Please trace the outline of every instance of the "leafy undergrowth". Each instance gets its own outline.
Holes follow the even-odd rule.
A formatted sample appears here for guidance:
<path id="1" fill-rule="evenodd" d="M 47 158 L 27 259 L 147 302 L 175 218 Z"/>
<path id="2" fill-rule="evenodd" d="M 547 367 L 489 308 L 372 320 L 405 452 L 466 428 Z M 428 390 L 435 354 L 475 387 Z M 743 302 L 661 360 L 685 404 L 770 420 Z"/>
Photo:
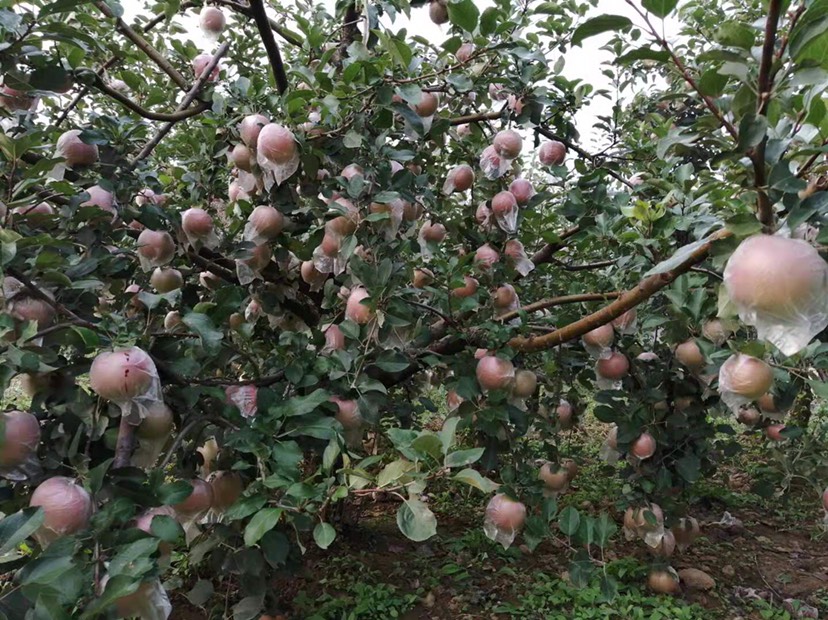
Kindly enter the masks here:
<path id="1" fill-rule="evenodd" d="M 399 533 L 395 521 L 396 502 L 392 496 L 365 497 L 342 514 L 337 540 L 326 552 L 310 547 L 300 572 L 276 584 L 281 612 L 288 618 L 311 620 L 435 619 L 522 618 L 544 620 L 624 619 L 669 620 L 793 620 L 798 606 L 828 612 L 828 554 L 818 541 L 824 540 L 818 505 L 807 488 L 794 486 L 784 495 L 767 498 L 753 492 L 756 473 L 770 462 L 765 445 L 754 436 L 741 437 L 743 453 L 709 480 L 702 481 L 693 488 L 691 513 L 701 520 L 704 534 L 691 548 L 671 559 L 674 568 L 700 568 L 714 578 L 717 586 L 710 592 L 685 591 L 677 597 L 651 595 L 643 585 L 653 560 L 641 543 L 624 541 L 618 532 L 602 558 L 598 550 L 592 555 L 606 563 L 586 587 L 574 587 L 567 578 L 572 552 L 565 540 L 543 542 L 532 552 L 519 539 L 507 550 L 486 539 L 481 526 L 485 500 L 479 492 L 443 481 L 430 485 L 426 499 L 439 519 L 438 535 L 425 543 L 414 544 Z M 574 506 L 583 514 L 608 513 L 620 522 L 618 502 L 623 490 L 619 478 L 606 475 L 605 465 L 598 458 L 598 438 L 605 432 L 589 424 L 568 436 L 567 454 L 577 455 L 581 470 L 568 493 L 558 499 L 561 506 Z M 196 609 L 181 596 L 175 599 L 174 620 L 226 618 L 224 602 Z M 599 581 L 603 573 L 616 579 L 617 596 L 608 601 Z M 537 445 L 539 456 L 545 447 Z"/>

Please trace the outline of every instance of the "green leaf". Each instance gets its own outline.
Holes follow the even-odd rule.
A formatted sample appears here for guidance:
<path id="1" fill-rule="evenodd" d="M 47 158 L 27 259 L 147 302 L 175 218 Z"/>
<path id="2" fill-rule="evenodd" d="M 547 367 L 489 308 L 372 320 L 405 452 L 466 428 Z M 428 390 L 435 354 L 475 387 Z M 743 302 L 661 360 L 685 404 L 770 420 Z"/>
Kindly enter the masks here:
<path id="1" fill-rule="evenodd" d="M 354 131 L 350 131 L 346 133 L 343 139 L 343 145 L 347 148 L 356 149 L 362 146 L 363 138 L 360 134 Z"/>
<path id="2" fill-rule="evenodd" d="M 141 576 L 137 576 L 121 574 L 112 577 L 107 581 L 105 589 L 101 596 L 94 599 L 84 611 L 82 619 L 92 618 L 109 607 L 117 600 L 136 592 L 141 585 L 142 581 Z"/>
<path id="3" fill-rule="evenodd" d="M 694 483 L 700 478 L 701 472 L 701 462 L 698 456 L 690 454 L 676 460 L 676 469 L 680 476 L 690 483 Z"/>
<path id="4" fill-rule="evenodd" d="M 422 431 L 411 443 L 412 448 L 422 454 L 430 456 L 439 462 L 443 454 L 442 449 L 442 443 L 438 435 L 430 431 Z"/>
<path id="5" fill-rule="evenodd" d="M 430 538 L 436 534 L 436 518 L 429 508 L 420 500 L 412 498 L 404 502 L 397 511 L 397 523 L 400 530 L 406 537 L 416 542 L 421 542 Z"/>
<path id="6" fill-rule="evenodd" d="M 624 65 L 641 60 L 650 60 L 663 63 L 669 61 L 670 57 L 668 52 L 647 47 L 641 47 L 618 57 L 614 60 L 616 64 Z"/>
<path id="7" fill-rule="evenodd" d="M 715 40 L 721 44 L 727 46 L 738 47 L 743 49 L 750 50 L 754 43 L 755 39 L 755 31 L 745 24 L 735 21 L 730 21 L 721 25 L 715 34 Z"/>
<path id="8" fill-rule="evenodd" d="M 485 9 L 480 20 L 480 34 L 483 36 L 487 36 L 495 32 L 500 16 L 500 12 L 495 7 L 490 7 Z"/>
<path id="9" fill-rule="evenodd" d="M 599 584 L 602 602 L 612 602 L 618 595 L 618 582 L 612 576 L 602 573 L 599 577 Z"/>
<path id="10" fill-rule="evenodd" d="M 157 515 L 152 519 L 150 528 L 152 535 L 165 541 L 173 543 L 182 538 L 184 533 L 180 524 L 172 517 L 165 515 Z"/>
<path id="11" fill-rule="evenodd" d="M 305 415 L 311 413 L 318 407 L 329 400 L 331 394 L 327 391 L 322 389 L 318 389 L 306 396 L 300 396 L 294 397 L 284 403 L 279 405 L 275 410 L 276 414 L 286 417 L 291 417 Z"/>
<path id="12" fill-rule="evenodd" d="M 382 487 L 387 486 L 395 482 L 399 479 L 414 467 L 414 464 L 407 460 L 403 459 L 397 459 L 384 467 L 377 477 L 377 486 Z"/>
<path id="13" fill-rule="evenodd" d="M 588 20 L 576 28 L 572 37 L 572 46 L 579 45 L 586 39 L 605 32 L 622 30 L 631 27 L 632 23 L 630 19 L 624 16 L 616 15 L 605 15 L 597 16 Z"/>
<path id="14" fill-rule="evenodd" d="M 43 522 L 44 516 L 44 511 L 40 508 L 27 508 L 8 516 L 0 522 L 0 556 L 1 556 L 12 550 L 37 530 Z"/>
<path id="15" fill-rule="evenodd" d="M 442 454 L 447 454 L 449 450 L 454 443 L 455 439 L 456 429 L 460 421 L 460 417 L 455 416 L 449 417 L 444 421 L 442 428 L 438 433 L 442 446 Z"/>
<path id="16" fill-rule="evenodd" d="M 475 83 L 466 75 L 458 73 L 452 73 L 447 78 L 448 83 L 455 88 L 458 92 L 467 92 L 473 89 Z"/>
<path id="17" fill-rule="evenodd" d="M 749 236 L 761 232 L 762 225 L 753 213 L 742 213 L 729 218 L 726 222 L 726 228 L 739 237 Z"/>
<path id="18" fill-rule="evenodd" d="M 800 60 L 813 41 L 819 38 L 828 31 L 828 2 L 824 0 L 815 0 L 801 16 L 789 39 L 789 55 L 796 60 Z"/>
<path id="19" fill-rule="evenodd" d="M 214 592 L 212 581 L 205 579 L 199 579 L 190 591 L 186 593 L 186 597 L 191 604 L 198 606 L 203 606 L 212 596 Z"/>
<path id="20" fill-rule="evenodd" d="M 232 505 L 223 515 L 223 519 L 228 522 L 243 519 L 255 513 L 263 507 L 267 500 L 264 496 L 257 494 L 241 498 Z"/>
<path id="21" fill-rule="evenodd" d="M 202 345 L 207 353 L 214 354 L 219 351 L 221 343 L 224 334 L 214 326 L 209 316 L 200 313 L 192 312 L 185 315 L 182 320 L 194 333 L 200 337 Z"/>
<path id="22" fill-rule="evenodd" d="M 314 529 L 313 534 L 314 540 L 319 547 L 323 549 L 327 549 L 332 544 L 336 537 L 336 531 L 329 523 L 320 522 Z"/>
<path id="23" fill-rule="evenodd" d="M 824 399 L 828 399 L 828 382 L 818 381 L 812 380 L 808 380 L 808 383 L 814 392 L 819 398 Z"/>
<path id="24" fill-rule="evenodd" d="M 595 532 L 596 538 L 595 542 L 602 548 L 606 548 L 612 535 L 618 530 L 617 526 L 607 513 L 602 512 L 595 523 Z"/>
<path id="25" fill-rule="evenodd" d="M 482 456 L 485 450 L 484 448 L 472 448 L 474 449 L 461 450 L 448 454 L 445 459 L 445 466 L 449 468 L 459 467 L 472 464 L 479 460 Z"/>
<path id="26" fill-rule="evenodd" d="M 173 505 L 181 502 L 188 498 L 191 494 L 193 489 L 192 485 L 188 481 L 178 480 L 161 486 L 158 491 L 158 498 L 161 503 L 165 505 Z"/>
<path id="27" fill-rule="evenodd" d="M 559 527 L 562 533 L 568 536 L 573 536 L 578 531 L 581 520 L 578 510 L 571 506 L 568 506 L 561 511 L 558 518 Z"/>
<path id="28" fill-rule="evenodd" d="M 25 568 L 21 573 L 19 580 L 20 584 L 24 586 L 35 584 L 54 584 L 63 575 L 69 571 L 76 569 L 71 556 L 60 556 L 44 555 L 28 563 Z"/>
<path id="29" fill-rule="evenodd" d="M 453 478 L 455 480 L 476 488 L 487 494 L 495 491 L 500 485 L 483 476 L 478 471 L 469 468 L 456 473 Z"/>
<path id="30" fill-rule="evenodd" d="M 246 546 L 253 546 L 268 532 L 274 528 L 280 519 L 283 510 L 279 508 L 265 508 L 256 513 L 245 528 L 244 535 L 244 541 Z"/>
<path id="31" fill-rule="evenodd" d="M 742 151 L 746 151 L 760 144 L 767 134 L 768 126 L 768 119 L 764 116 L 758 116 L 753 114 L 749 114 L 744 116 L 740 123 L 739 134 L 738 149 Z"/>
<path id="32" fill-rule="evenodd" d="M 698 85 L 701 93 L 713 97 L 720 96 L 724 91 L 728 81 L 728 76 L 721 74 L 713 68 L 704 73 L 699 80 Z"/>
<path id="33" fill-rule="evenodd" d="M 642 5 L 644 9 L 656 16 L 663 18 L 670 14 L 676 7 L 678 3 L 678 0 L 642 0 Z"/>
<path id="34" fill-rule="evenodd" d="M 474 32 L 477 27 L 480 17 L 480 13 L 473 0 L 462 0 L 459 2 L 449 2 L 447 6 L 449 18 L 450 22 L 455 25 L 470 33 Z"/>

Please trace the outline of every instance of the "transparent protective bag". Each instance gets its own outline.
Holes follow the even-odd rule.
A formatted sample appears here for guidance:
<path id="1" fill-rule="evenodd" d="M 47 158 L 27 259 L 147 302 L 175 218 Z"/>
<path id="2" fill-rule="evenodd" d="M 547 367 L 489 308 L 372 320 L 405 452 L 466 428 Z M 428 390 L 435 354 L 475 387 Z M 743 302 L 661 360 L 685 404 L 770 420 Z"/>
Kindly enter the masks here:
<path id="1" fill-rule="evenodd" d="M 756 328 L 758 338 L 771 342 L 785 355 L 793 355 L 805 348 L 816 335 L 828 326 L 828 266 L 814 247 L 804 240 L 787 238 L 780 235 L 755 235 L 744 240 L 730 257 L 724 271 L 724 285 L 743 322 Z"/>

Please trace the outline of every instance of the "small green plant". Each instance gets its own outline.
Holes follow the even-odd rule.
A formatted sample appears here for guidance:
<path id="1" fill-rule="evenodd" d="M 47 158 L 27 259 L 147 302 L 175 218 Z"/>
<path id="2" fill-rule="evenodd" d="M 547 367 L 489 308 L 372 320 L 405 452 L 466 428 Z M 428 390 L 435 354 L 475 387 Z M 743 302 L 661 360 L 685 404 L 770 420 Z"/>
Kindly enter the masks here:
<path id="1" fill-rule="evenodd" d="M 578 588 L 560 577 L 539 573 L 523 590 L 515 593 L 515 601 L 501 603 L 493 611 L 497 613 L 507 614 L 510 618 L 541 618 L 547 620 L 698 620 L 711 618 L 710 612 L 671 597 L 651 596 L 635 586 L 622 582 L 618 584 L 618 595 L 611 601 L 607 601 L 597 577 L 592 579 L 588 585 Z M 630 560 L 607 564 L 607 573 L 622 577 L 635 577 L 645 573 L 645 568 L 631 565 Z"/>
<path id="2" fill-rule="evenodd" d="M 414 606 L 421 597 L 415 593 L 402 593 L 398 587 L 387 583 L 370 583 L 360 580 L 349 584 L 343 592 L 325 592 L 317 597 L 313 597 L 304 592 L 300 593 L 295 600 L 296 606 L 307 620 L 380 620 L 399 617 Z"/>

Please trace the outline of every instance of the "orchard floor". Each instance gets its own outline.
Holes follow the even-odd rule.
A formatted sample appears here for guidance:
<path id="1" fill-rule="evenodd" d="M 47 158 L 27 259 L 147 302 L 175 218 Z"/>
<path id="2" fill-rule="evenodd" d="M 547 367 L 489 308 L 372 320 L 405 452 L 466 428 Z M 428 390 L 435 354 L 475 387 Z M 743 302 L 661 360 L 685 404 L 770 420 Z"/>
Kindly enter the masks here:
<path id="1" fill-rule="evenodd" d="M 703 536 L 691 548 L 674 556 L 672 567 L 702 569 L 715 580 L 715 588 L 708 592 L 683 591 L 678 597 L 652 597 L 643 587 L 651 558 L 640 542 L 626 542 L 619 531 L 605 554 L 606 570 L 620 582 L 619 597 L 602 604 L 597 582 L 586 588 L 572 587 L 565 578 L 571 552 L 562 543 L 544 542 L 532 552 L 518 542 L 507 551 L 487 540 L 481 529 L 483 499 L 480 493 L 445 489 L 430 496 L 430 503 L 438 519 L 438 536 L 424 543 L 411 543 L 398 532 L 395 520 L 396 502 L 389 498 L 366 499 L 338 525 L 338 538 L 326 552 L 309 547 L 302 573 L 273 584 L 280 595 L 281 612 L 287 618 L 310 620 L 368 619 L 441 620 L 524 618 L 543 620 L 630 619 L 653 620 L 775 620 L 828 617 L 828 536 L 823 532 L 818 498 L 796 490 L 772 501 L 761 499 L 750 491 L 750 466 L 722 471 L 715 481 L 700 484 L 692 514 L 702 522 Z M 590 512 L 608 511 L 621 522 L 613 504 L 621 492 L 618 482 L 597 474 L 597 464 L 586 461 L 571 491 L 560 501 Z M 207 610 L 191 606 L 182 594 L 175 597 L 173 620 L 187 620 L 228 617 L 221 609 Z M 752 463 L 761 452 L 759 438 L 746 438 L 747 455 L 741 462 Z M 721 525 L 725 511 L 737 521 Z"/>

